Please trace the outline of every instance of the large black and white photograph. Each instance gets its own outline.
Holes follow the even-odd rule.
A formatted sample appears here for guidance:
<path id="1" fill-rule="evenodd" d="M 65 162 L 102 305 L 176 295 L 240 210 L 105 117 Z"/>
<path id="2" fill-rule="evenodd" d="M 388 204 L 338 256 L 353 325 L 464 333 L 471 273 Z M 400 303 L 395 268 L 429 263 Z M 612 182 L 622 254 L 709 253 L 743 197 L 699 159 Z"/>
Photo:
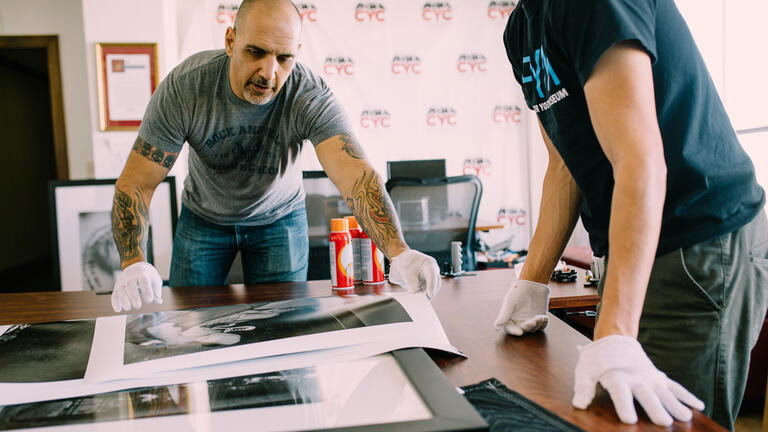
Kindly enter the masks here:
<path id="1" fill-rule="evenodd" d="M 124 364 L 128 364 L 239 345 L 249 344 L 341 330 L 413 321 L 400 302 L 388 296 L 367 295 L 351 298 L 331 297 L 295 299 L 283 301 L 131 315 L 127 320 L 125 330 Z"/>
<path id="2" fill-rule="evenodd" d="M 87 367 L 95 330 L 95 319 L 85 320 L 13 325 L 0 334 L 0 383 L 31 383 L 83 379 Z"/>
<path id="3" fill-rule="evenodd" d="M 52 254 L 58 288 L 64 291 L 89 290 L 100 291 L 111 290 L 120 271 L 119 255 L 112 236 L 111 210 L 114 192 L 114 179 L 99 180 L 79 180 L 50 182 L 49 187 L 50 191 L 51 229 L 53 239 Z M 148 261 L 154 265 L 164 280 L 169 278 L 173 235 L 177 218 L 175 179 L 169 176 L 155 189 L 149 216 L 149 233 L 147 238 L 146 251 Z"/>
<path id="4" fill-rule="evenodd" d="M 322 400 L 315 367 L 297 369 L 211 380 L 206 382 L 150 387 L 41 402 L 0 406 L 0 430 L 53 426 L 170 416 L 185 414 L 201 414 L 212 412 L 316 403 Z M 207 399 L 201 403 L 200 396 Z M 199 391 L 201 387 L 207 391 Z"/>

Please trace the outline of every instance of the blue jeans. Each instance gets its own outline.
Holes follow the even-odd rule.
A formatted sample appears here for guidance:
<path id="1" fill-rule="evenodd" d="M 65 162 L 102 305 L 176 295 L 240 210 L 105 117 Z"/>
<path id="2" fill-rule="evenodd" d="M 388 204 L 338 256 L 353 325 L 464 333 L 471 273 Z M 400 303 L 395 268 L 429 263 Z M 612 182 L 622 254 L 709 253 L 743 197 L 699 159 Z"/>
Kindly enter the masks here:
<path id="1" fill-rule="evenodd" d="M 269 282 L 306 281 L 308 264 L 308 240 L 306 211 L 303 206 L 296 209 L 287 215 L 271 224 L 262 226 L 221 225 L 208 221 L 182 206 L 174 239 L 169 286 L 218 286 L 226 284 L 233 261 L 238 251 L 242 252 L 243 282 L 249 284 Z"/>

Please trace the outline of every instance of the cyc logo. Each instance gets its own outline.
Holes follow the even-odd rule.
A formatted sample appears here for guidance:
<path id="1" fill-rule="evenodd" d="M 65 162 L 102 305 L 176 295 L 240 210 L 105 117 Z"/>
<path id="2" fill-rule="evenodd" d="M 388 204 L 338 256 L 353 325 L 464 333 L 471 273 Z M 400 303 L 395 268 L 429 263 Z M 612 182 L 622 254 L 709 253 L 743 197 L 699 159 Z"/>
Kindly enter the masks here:
<path id="1" fill-rule="evenodd" d="M 497 222 L 507 224 L 521 226 L 527 223 L 526 215 L 526 211 L 522 209 L 512 208 L 502 208 L 498 210 L 497 217 Z"/>
<path id="2" fill-rule="evenodd" d="M 517 106 L 512 106 L 506 105 L 504 106 L 496 106 L 493 111 L 492 118 L 492 122 L 499 124 L 519 123 L 522 110 Z"/>
<path id="3" fill-rule="evenodd" d="M 428 2 L 424 4 L 422 11 L 422 18 L 426 21 L 448 21 L 452 20 L 452 8 L 448 2 Z"/>
<path id="4" fill-rule="evenodd" d="M 358 3 L 355 8 L 354 19 L 359 22 L 385 22 L 385 7 L 380 3 Z"/>
<path id="5" fill-rule="evenodd" d="M 327 57 L 324 61 L 323 72 L 328 75 L 353 75 L 354 71 L 354 63 L 351 58 L 345 57 Z"/>
<path id="6" fill-rule="evenodd" d="M 426 123 L 430 126 L 434 127 L 439 126 L 452 126 L 456 125 L 456 119 L 457 115 L 455 109 L 448 107 L 440 107 L 438 108 L 430 108 L 426 116 Z"/>
<path id="7" fill-rule="evenodd" d="M 217 9 L 216 16 L 216 21 L 220 24 L 224 24 L 233 25 L 238 9 L 238 5 L 226 5 L 220 4 Z"/>
<path id="8" fill-rule="evenodd" d="M 479 176 L 482 174 L 489 175 L 491 174 L 491 168 L 492 164 L 490 160 L 486 158 L 481 157 L 479 158 L 471 158 L 465 159 L 463 166 L 462 173 L 463 175 L 472 174 Z"/>
<path id="9" fill-rule="evenodd" d="M 366 128 L 372 128 L 370 127 L 379 128 L 386 128 L 390 127 L 390 114 L 384 109 L 370 109 L 362 111 L 360 118 L 360 123 L 361 127 Z"/>
<path id="10" fill-rule="evenodd" d="M 317 22 L 317 9 L 315 5 L 310 3 L 297 3 L 296 6 L 300 13 L 302 22 L 306 21 L 313 22 Z"/>
<path id="11" fill-rule="evenodd" d="M 487 60 L 485 56 L 481 54 L 462 54 L 458 59 L 457 63 L 457 67 L 458 71 L 462 73 L 479 71 L 480 72 L 486 72 L 487 70 L 486 66 Z"/>
<path id="12" fill-rule="evenodd" d="M 517 1 L 492 1 L 489 3 L 488 10 L 487 14 L 490 19 L 495 20 L 506 20 L 511 14 L 516 6 Z"/>
<path id="13" fill-rule="evenodd" d="M 392 58 L 391 72 L 396 75 L 403 74 L 421 74 L 421 59 L 417 56 L 396 56 Z"/>

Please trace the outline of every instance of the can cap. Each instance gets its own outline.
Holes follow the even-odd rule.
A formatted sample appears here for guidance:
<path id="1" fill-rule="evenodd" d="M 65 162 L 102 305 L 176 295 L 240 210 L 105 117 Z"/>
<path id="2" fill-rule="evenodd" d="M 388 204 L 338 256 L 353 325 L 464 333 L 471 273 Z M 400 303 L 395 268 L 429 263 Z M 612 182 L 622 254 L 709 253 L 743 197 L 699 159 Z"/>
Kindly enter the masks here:
<path id="1" fill-rule="evenodd" d="M 358 229 L 360 228 L 355 216 L 345 216 L 344 218 L 348 223 L 348 227 L 351 231 L 353 229 Z"/>
<path id="2" fill-rule="evenodd" d="M 348 231 L 348 227 L 347 220 L 342 218 L 332 218 L 331 221 L 331 231 L 334 232 L 343 232 Z"/>

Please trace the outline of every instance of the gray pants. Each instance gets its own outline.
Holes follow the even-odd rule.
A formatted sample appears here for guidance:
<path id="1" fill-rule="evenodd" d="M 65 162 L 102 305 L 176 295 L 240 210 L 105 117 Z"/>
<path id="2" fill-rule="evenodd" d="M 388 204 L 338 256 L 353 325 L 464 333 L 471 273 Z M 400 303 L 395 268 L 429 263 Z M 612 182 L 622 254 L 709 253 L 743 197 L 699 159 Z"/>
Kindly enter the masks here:
<path id="1" fill-rule="evenodd" d="M 733 429 L 733 423 L 741 404 L 745 387 L 751 350 L 757 340 L 768 306 L 768 220 L 762 211 L 754 220 L 732 233 L 657 257 L 654 262 L 640 322 L 638 339 L 656 367 L 687 388 L 707 404 L 704 413 L 726 428 Z M 602 294 L 604 276 L 598 288 Z"/>

